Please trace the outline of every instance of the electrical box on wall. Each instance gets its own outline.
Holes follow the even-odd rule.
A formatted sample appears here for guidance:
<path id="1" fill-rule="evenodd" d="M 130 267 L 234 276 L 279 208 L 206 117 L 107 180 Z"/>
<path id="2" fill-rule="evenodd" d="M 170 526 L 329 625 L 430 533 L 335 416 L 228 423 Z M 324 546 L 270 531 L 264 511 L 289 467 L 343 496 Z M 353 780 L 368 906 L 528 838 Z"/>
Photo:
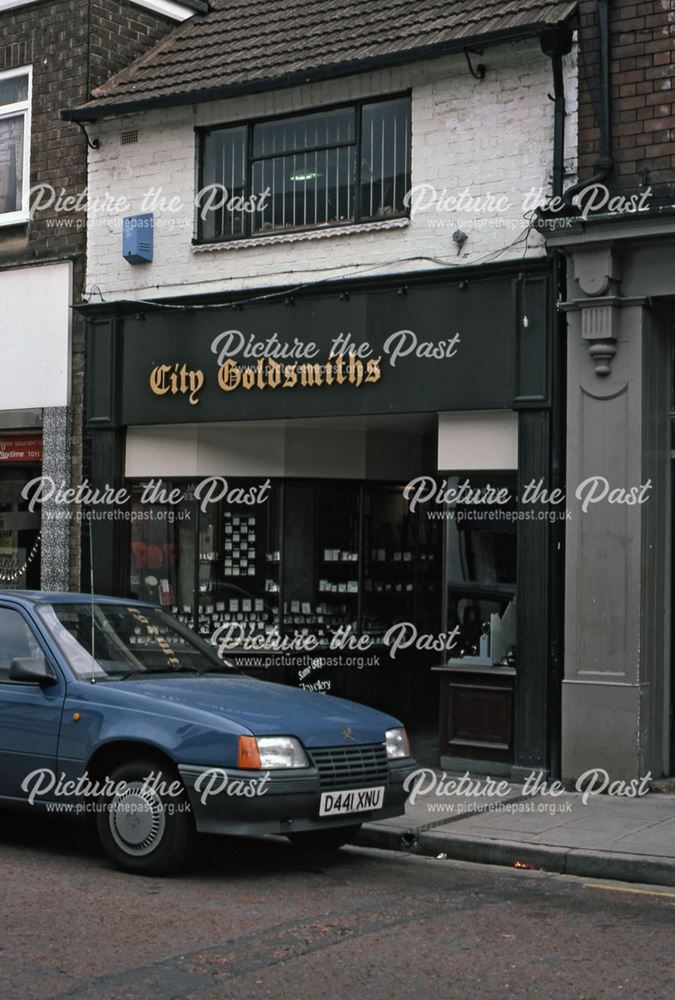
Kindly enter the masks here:
<path id="1" fill-rule="evenodd" d="M 153 259 L 154 213 L 147 213 L 123 218 L 123 257 L 130 264 L 150 263 Z"/>

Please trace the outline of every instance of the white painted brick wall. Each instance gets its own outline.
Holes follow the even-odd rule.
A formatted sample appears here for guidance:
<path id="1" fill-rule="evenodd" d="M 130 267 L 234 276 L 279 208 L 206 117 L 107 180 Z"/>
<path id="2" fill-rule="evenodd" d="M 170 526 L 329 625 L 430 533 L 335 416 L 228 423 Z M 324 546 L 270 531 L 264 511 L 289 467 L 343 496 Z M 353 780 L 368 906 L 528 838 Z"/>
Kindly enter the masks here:
<path id="1" fill-rule="evenodd" d="M 90 153 L 89 192 L 92 203 L 107 196 L 128 198 L 132 215 L 143 210 L 143 197 L 152 187 L 168 200 L 176 196 L 184 206 L 182 212 L 155 211 L 155 260 L 149 265 L 131 266 L 121 256 L 121 215 L 92 211 L 89 217 L 88 289 L 98 286 L 104 299 L 137 298 L 260 287 L 362 273 L 377 274 L 434 268 L 433 258 L 453 264 L 470 264 L 488 260 L 522 259 L 525 252 L 523 198 L 533 188 L 550 192 L 553 135 L 552 68 L 534 41 L 489 48 L 484 55 L 488 75 L 482 83 L 470 76 L 463 54 L 268 94 L 147 113 L 100 123 L 90 130 L 100 139 L 100 149 Z M 412 185 L 429 184 L 451 196 L 468 189 L 472 197 L 505 196 L 510 205 L 507 212 L 462 214 L 428 210 L 418 214 L 403 228 L 249 247 L 240 242 L 235 249 L 198 252 L 193 247 L 197 157 L 195 127 L 307 109 L 331 103 L 412 89 Z M 571 174 L 576 170 L 576 60 L 573 53 L 566 61 L 566 163 Z M 139 144 L 120 146 L 120 130 L 134 127 L 139 129 Z M 458 226 L 470 235 L 459 257 L 450 236 Z M 541 239 L 530 234 L 527 255 L 542 253 Z"/>

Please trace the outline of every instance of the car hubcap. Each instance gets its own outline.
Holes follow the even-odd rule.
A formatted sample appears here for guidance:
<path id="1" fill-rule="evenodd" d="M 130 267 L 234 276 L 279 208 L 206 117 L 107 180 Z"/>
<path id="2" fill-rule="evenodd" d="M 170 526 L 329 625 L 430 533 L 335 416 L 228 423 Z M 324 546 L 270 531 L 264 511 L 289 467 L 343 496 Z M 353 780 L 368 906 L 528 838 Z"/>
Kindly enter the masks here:
<path id="1" fill-rule="evenodd" d="M 157 792 L 140 782 L 129 782 L 121 794 L 116 795 L 110 807 L 109 820 L 111 833 L 116 843 L 125 853 L 135 856 L 146 855 L 156 848 L 164 834 L 166 823 L 165 808 Z"/>

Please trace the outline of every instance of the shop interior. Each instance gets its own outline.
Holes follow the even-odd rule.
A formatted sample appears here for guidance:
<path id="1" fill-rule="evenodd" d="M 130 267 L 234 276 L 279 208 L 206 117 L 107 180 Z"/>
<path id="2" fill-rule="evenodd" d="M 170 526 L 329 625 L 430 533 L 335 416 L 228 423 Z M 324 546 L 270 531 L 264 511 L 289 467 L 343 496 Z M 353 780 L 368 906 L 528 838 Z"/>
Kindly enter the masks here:
<path id="1" fill-rule="evenodd" d="M 260 441 L 270 430 L 278 446 L 280 425 L 256 427 L 257 456 L 251 457 L 251 425 L 209 427 L 207 437 L 197 437 L 193 454 L 183 445 L 193 429 L 179 429 L 178 443 L 167 427 L 134 429 L 127 444 L 127 484 L 133 496 L 128 578 L 130 595 L 159 603 L 208 640 L 225 642 L 238 666 L 258 676 L 358 700 L 404 717 L 419 731 L 432 733 L 436 748 L 439 705 L 438 676 L 430 668 L 456 661 L 494 666 L 489 653 L 490 630 L 503 618 L 513 621 L 516 585 L 516 522 L 487 520 L 478 504 L 457 520 L 449 504 L 411 504 L 407 483 L 422 474 L 447 487 L 468 479 L 474 488 L 491 482 L 516 493 L 516 471 L 461 469 L 438 472 L 439 418 L 433 414 L 287 422 L 294 439 L 284 436 L 285 457 L 266 458 Z M 173 505 L 148 503 L 148 484 L 159 479 L 167 491 L 174 490 L 181 500 Z M 515 664 L 515 633 L 503 634 L 498 653 L 502 666 Z M 357 651 L 334 637 L 369 637 Z M 205 478 L 218 477 L 223 489 L 204 485 Z M 180 453 L 195 461 L 193 469 L 181 464 Z M 303 655 L 310 635 L 314 656 Z M 267 483 L 262 501 L 259 494 L 261 481 Z M 391 655 L 396 636 L 400 647 Z"/>

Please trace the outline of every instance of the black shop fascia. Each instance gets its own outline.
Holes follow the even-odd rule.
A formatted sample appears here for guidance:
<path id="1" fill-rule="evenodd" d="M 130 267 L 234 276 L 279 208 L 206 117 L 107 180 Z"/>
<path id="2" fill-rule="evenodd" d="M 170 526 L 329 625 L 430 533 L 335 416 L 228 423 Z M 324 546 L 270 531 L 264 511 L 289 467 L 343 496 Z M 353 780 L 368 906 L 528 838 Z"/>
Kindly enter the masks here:
<path id="1" fill-rule="evenodd" d="M 108 519 L 93 511 L 91 534 L 96 590 L 152 600 L 191 626 L 245 670 L 273 680 L 368 702 L 417 724 L 437 718 L 445 712 L 444 757 L 497 761 L 507 768 L 549 766 L 552 729 L 548 694 L 559 615 L 554 603 L 556 527 L 545 521 L 490 520 L 486 489 L 507 491 L 517 512 L 519 490 L 535 477 L 553 486 L 560 467 L 555 355 L 554 275 L 551 264 L 470 268 L 221 296 L 89 304 L 87 312 L 87 430 L 91 483 L 126 488 L 130 502 Z M 492 734 L 478 740 L 462 731 L 465 721 L 482 716 L 481 696 L 490 702 Z M 459 519 L 451 498 L 462 483 L 475 497 Z M 456 686 L 472 667 L 474 684 Z"/>

